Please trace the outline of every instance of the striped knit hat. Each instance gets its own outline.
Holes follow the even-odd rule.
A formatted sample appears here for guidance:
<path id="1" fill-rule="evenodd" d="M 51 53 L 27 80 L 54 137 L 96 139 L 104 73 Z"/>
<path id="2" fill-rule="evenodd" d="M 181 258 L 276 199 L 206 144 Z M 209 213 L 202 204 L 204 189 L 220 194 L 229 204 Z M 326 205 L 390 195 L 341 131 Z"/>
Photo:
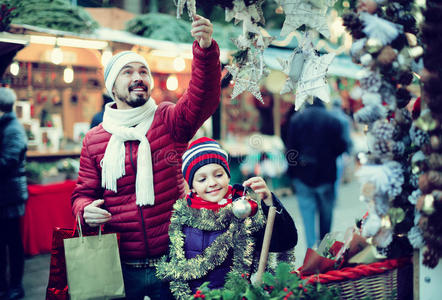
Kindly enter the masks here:
<path id="1" fill-rule="evenodd" d="M 134 52 L 130 51 L 124 51 L 118 53 L 112 57 L 108 64 L 107 64 L 105 69 L 104 74 L 105 85 L 109 95 L 115 100 L 113 96 L 112 89 L 114 85 L 116 79 L 119 73 L 123 67 L 129 63 L 136 62 L 142 63 L 147 68 L 149 76 L 149 87 L 148 85 L 149 90 L 153 90 L 153 79 L 148 65 L 144 57 Z"/>
<path id="2" fill-rule="evenodd" d="M 198 139 L 191 143 L 186 151 L 183 155 L 182 160 L 183 158 L 182 171 L 185 179 L 189 185 L 190 188 L 192 188 L 192 184 L 195 172 L 200 168 L 208 164 L 215 163 L 221 165 L 225 170 L 228 176 L 230 177 L 230 171 L 228 163 L 228 156 L 227 152 L 222 149 L 218 143 L 214 140 L 206 137 L 203 137 Z"/>

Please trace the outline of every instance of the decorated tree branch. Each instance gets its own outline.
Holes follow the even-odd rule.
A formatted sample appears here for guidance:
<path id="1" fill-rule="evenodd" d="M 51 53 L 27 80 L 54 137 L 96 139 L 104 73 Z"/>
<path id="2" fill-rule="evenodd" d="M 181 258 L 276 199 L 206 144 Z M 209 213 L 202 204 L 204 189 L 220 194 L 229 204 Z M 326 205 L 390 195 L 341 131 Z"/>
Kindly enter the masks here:
<path id="1" fill-rule="evenodd" d="M 414 199 L 417 211 L 416 221 L 417 225 L 414 230 L 414 241 L 420 246 L 424 245 L 423 250 L 423 264 L 431 268 L 436 267 L 442 257 L 442 223 L 440 222 L 442 215 L 442 113 L 442 66 L 440 48 L 442 44 L 440 33 L 442 6 L 442 1 L 428 0 L 427 7 L 424 12 L 425 22 L 422 27 L 422 38 L 425 50 L 424 59 L 424 69 L 422 73 L 423 88 L 422 93 L 422 100 L 419 104 L 420 115 L 415 122 L 415 126 L 430 136 L 421 143 L 421 152 L 420 159 L 415 161 L 413 167 L 420 176 L 418 181 L 420 190 L 416 194 Z"/>
<path id="2" fill-rule="evenodd" d="M 361 79 L 362 99 L 364 106 L 354 116 L 356 121 L 366 125 L 369 151 L 366 155 L 366 160 L 358 173 L 362 183 L 361 199 L 367 203 L 369 213 L 362 223 L 362 235 L 372 240 L 379 252 L 390 258 L 411 254 L 412 246 L 419 247 L 417 235 L 420 235 L 414 216 L 415 209 L 413 203 L 420 193 L 418 187 L 418 172 L 411 168 L 412 163 L 420 160 L 423 154 L 418 150 L 428 139 L 428 134 L 412 124 L 412 116 L 407 107 L 412 97 L 408 89 L 414 78 L 412 73 L 419 73 L 418 60 L 423 53 L 422 48 L 416 43 L 416 23 L 411 13 L 413 9 L 411 1 L 359 1 L 356 10 L 343 15 L 344 24 L 355 39 L 350 51 L 353 61 L 363 66 L 363 75 Z"/>

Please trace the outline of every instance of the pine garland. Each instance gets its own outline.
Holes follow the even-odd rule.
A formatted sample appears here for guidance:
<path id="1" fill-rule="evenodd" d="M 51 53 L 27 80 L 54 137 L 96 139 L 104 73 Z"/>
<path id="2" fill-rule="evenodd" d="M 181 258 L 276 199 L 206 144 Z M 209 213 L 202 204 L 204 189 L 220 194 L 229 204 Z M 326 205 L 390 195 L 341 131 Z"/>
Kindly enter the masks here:
<path id="1" fill-rule="evenodd" d="M 16 8 L 13 13 L 11 22 L 14 24 L 25 24 L 53 29 L 79 33 L 88 33 L 92 32 L 99 27 L 97 22 L 81 7 L 76 7 L 72 6 L 70 1 L 66 0 L 0 0 L 0 4 L 5 2 Z"/>
<path id="2" fill-rule="evenodd" d="M 225 261 L 230 250 L 233 250 L 233 265 L 229 274 L 240 274 L 250 270 L 253 262 L 254 246 L 254 240 L 252 234 L 263 227 L 266 222 L 259 203 L 258 212 L 254 217 L 241 220 L 234 217 L 232 210 L 232 204 L 227 205 L 216 212 L 206 209 L 195 209 L 188 206 L 185 199 L 179 199 L 174 206 L 174 211 L 169 229 L 169 235 L 171 244 L 169 262 L 165 256 L 157 267 L 157 276 L 160 278 L 170 280 L 170 288 L 173 294 L 176 299 L 185 299 L 191 296 L 191 291 L 187 281 L 202 278 Z M 185 259 L 184 242 L 185 236 L 182 231 L 182 226 L 188 226 L 206 231 L 227 230 L 218 236 L 212 244 L 205 249 L 203 253 L 191 259 Z"/>

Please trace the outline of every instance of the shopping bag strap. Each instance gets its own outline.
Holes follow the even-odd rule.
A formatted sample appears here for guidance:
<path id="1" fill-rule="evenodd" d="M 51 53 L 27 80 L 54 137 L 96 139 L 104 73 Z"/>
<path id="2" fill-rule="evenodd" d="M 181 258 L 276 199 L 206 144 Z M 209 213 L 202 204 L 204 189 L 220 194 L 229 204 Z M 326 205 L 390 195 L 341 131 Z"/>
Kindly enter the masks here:
<path id="1" fill-rule="evenodd" d="M 83 237 L 81 223 L 80 214 L 78 213 L 76 217 L 76 220 L 74 228 L 74 233 L 77 229 L 78 231 L 79 237 L 81 238 Z"/>
<path id="2" fill-rule="evenodd" d="M 77 229 L 78 230 L 79 238 L 80 236 L 82 243 L 83 241 L 83 234 L 82 230 L 81 223 L 80 215 L 78 214 L 77 213 L 76 221 L 74 226 L 73 235 Z M 99 227 L 99 240 L 101 240 L 101 237 L 104 224 L 100 224 Z"/>

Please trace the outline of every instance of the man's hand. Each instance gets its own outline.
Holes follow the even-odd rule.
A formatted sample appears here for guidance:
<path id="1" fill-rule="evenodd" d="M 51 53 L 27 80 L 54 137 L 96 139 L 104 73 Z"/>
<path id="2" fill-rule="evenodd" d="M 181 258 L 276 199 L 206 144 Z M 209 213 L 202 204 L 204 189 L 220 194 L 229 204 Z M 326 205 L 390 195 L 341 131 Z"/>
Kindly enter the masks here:
<path id="1" fill-rule="evenodd" d="M 200 47 L 203 48 L 207 48 L 211 46 L 212 42 L 213 25 L 212 24 L 209 20 L 201 16 L 197 15 L 194 16 L 194 20 L 192 23 L 191 35 L 198 41 Z"/>
<path id="2" fill-rule="evenodd" d="M 104 203 L 104 199 L 100 199 L 93 201 L 91 204 L 87 205 L 84 209 L 83 218 L 84 220 L 89 226 L 94 227 L 98 226 L 107 222 L 111 220 L 112 216 L 109 212 L 99 207 L 100 206 Z"/>
<path id="3" fill-rule="evenodd" d="M 243 184 L 244 186 L 249 187 L 256 193 L 267 206 L 272 206 L 273 204 L 273 200 L 272 195 L 266 183 L 262 177 L 253 177 L 246 180 Z"/>

